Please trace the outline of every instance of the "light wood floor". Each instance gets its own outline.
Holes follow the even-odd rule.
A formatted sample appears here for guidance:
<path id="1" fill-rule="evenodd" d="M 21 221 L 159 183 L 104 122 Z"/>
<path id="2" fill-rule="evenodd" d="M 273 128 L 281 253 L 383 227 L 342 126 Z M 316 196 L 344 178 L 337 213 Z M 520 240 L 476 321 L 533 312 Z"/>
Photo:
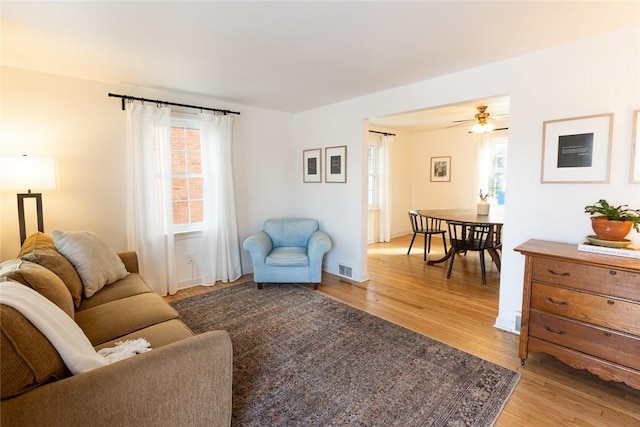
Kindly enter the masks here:
<path id="1" fill-rule="evenodd" d="M 497 427 L 535 426 L 640 426 L 640 392 L 619 384 L 605 382 L 584 371 L 572 369 L 549 356 L 541 354 L 530 354 L 525 366 L 521 367 L 518 355 L 518 335 L 499 330 L 493 327 L 498 312 L 499 274 L 487 256 L 487 286 L 481 284 L 478 256 L 474 253 L 457 258 L 451 279 L 446 280 L 446 263 L 428 267 L 422 260 L 422 239 L 418 235 L 410 256 L 406 254 L 411 236 L 396 238 L 391 243 L 370 245 L 368 258 L 369 282 L 351 283 L 330 274 L 325 274 L 317 292 L 378 316 L 482 358 L 520 372 L 522 376 L 513 394 L 496 423 Z M 252 280 L 250 275 L 232 284 L 219 284 L 212 288 L 196 287 L 181 291 L 167 300 L 174 300 Z M 440 257 L 443 253 L 441 242 L 434 237 L 431 257 Z"/>

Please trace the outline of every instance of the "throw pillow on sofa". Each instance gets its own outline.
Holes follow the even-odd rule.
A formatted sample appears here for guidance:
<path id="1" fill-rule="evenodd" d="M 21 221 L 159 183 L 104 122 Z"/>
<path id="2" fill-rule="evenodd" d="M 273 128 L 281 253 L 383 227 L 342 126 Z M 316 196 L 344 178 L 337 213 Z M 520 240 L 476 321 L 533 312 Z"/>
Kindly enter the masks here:
<path id="1" fill-rule="evenodd" d="M 70 293 L 67 287 L 57 275 L 43 266 L 31 262 L 18 259 L 12 259 L 0 263 L 0 278 L 6 278 L 6 280 L 13 280 L 33 289 L 56 305 L 73 319 L 74 317 L 74 304 Z"/>
<path id="2" fill-rule="evenodd" d="M 125 277 L 129 274 L 122 261 L 114 251 L 94 233 L 87 231 L 69 232 L 53 231 L 53 237 L 56 249 L 70 261 L 80 276 L 83 286 L 85 297 L 89 298 L 106 285 L 113 283 Z"/>
<path id="3" fill-rule="evenodd" d="M 0 305 L 0 375 L 2 379 L 1 398 L 5 399 L 19 395 L 40 385 L 71 376 L 58 352 L 42 333 L 19 312 L 10 306 Z"/>
<path id="4" fill-rule="evenodd" d="M 81 280 L 78 274 L 70 262 L 60 253 L 56 249 L 52 237 L 39 231 L 32 234 L 26 239 L 21 248 L 18 258 L 38 264 L 50 270 L 54 273 L 64 282 L 72 296 L 75 307 L 78 308 L 82 299 L 83 288 Z"/>

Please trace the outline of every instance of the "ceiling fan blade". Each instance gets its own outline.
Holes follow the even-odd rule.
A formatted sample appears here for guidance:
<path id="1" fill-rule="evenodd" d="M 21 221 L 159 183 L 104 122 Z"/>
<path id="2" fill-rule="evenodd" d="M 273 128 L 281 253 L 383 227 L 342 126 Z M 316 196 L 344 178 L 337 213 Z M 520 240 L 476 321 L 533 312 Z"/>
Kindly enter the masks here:
<path id="1" fill-rule="evenodd" d="M 474 121 L 469 121 L 468 123 L 466 122 L 453 124 L 453 125 L 446 126 L 445 129 L 456 127 L 467 125 L 471 122 L 473 122 Z"/>
<path id="2" fill-rule="evenodd" d="M 502 127 L 504 128 L 495 128 L 491 131 L 487 133 L 490 133 L 503 130 L 507 130 L 510 128 L 506 127 Z M 467 132 L 470 134 L 476 133 L 474 132 L 470 130 Z"/>
<path id="3" fill-rule="evenodd" d="M 474 122 L 477 120 L 475 119 L 467 119 L 465 120 L 453 120 L 452 123 L 459 123 Z"/>

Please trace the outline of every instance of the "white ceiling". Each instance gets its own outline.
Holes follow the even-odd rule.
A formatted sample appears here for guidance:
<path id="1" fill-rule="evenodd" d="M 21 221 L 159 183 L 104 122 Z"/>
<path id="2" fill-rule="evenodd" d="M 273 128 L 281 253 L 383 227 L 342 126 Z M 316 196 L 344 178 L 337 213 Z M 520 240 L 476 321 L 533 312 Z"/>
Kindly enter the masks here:
<path id="1" fill-rule="evenodd" d="M 297 112 L 489 63 L 640 23 L 640 2 L 589 1 L 585 2 L 531 1 L 300 1 L 286 2 L 264 1 L 146 1 L 136 2 L 120 1 L 88 2 L 2 1 L 2 65 L 111 83 L 207 95 L 241 104 L 290 112 Z M 476 102 L 455 113 L 449 110 L 447 120 L 473 118 Z"/>

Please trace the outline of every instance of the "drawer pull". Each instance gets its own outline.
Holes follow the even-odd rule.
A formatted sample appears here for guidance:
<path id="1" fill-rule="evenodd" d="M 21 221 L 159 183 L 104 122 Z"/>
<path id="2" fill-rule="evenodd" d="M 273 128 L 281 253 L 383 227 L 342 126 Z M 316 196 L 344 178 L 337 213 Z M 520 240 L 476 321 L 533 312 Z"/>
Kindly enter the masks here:
<path id="1" fill-rule="evenodd" d="M 615 303 L 613 300 L 609 300 L 608 299 L 607 304 L 612 305 L 616 304 Z"/>
<path id="2" fill-rule="evenodd" d="M 550 328 L 550 327 L 545 325 L 545 330 L 553 334 L 560 335 L 566 335 L 566 331 L 556 331 Z"/>
<path id="3" fill-rule="evenodd" d="M 608 332 L 604 332 L 604 336 L 606 337 L 610 337 L 611 335 L 612 334 Z"/>
<path id="4" fill-rule="evenodd" d="M 551 297 L 546 297 L 546 300 L 551 303 L 557 305 L 568 305 L 570 304 L 566 301 L 557 301 L 555 300 Z"/>
<path id="5" fill-rule="evenodd" d="M 555 270 L 548 269 L 548 272 L 554 275 L 559 276 L 567 277 L 571 275 L 572 274 L 568 272 L 560 273 L 553 271 Z"/>
<path id="6" fill-rule="evenodd" d="M 611 275 L 617 275 L 617 272 L 613 270 L 612 270 L 608 273 Z"/>

